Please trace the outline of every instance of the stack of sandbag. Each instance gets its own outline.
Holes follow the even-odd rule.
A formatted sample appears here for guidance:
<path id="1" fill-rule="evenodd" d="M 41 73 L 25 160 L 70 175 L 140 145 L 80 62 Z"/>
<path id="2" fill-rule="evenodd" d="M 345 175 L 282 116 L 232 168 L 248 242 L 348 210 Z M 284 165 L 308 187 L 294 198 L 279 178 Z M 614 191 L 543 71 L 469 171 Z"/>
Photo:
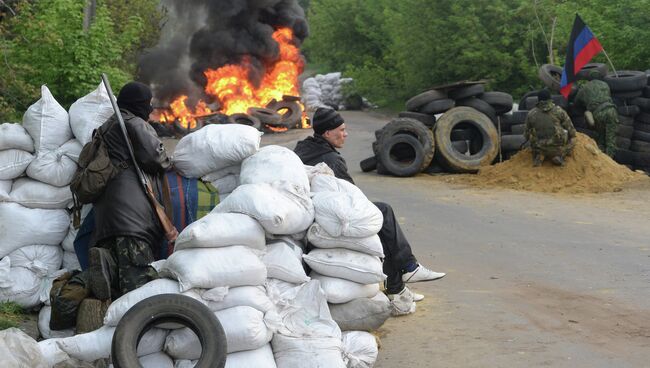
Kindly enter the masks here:
<path id="1" fill-rule="evenodd" d="M 344 85 L 352 82 L 352 78 L 342 78 L 340 71 L 323 75 L 318 73 L 315 77 L 307 78 L 303 83 L 303 101 L 309 111 L 314 111 L 319 107 L 335 107 L 339 109 L 345 108 L 345 97 L 342 90 Z"/>

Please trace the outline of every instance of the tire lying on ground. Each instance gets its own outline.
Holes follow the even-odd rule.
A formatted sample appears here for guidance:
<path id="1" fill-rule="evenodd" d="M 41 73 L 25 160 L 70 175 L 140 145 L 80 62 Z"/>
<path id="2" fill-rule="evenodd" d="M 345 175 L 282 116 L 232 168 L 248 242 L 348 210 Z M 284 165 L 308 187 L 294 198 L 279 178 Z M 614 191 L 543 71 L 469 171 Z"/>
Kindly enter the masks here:
<path id="1" fill-rule="evenodd" d="M 429 128 L 419 121 L 409 118 L 396 118 L 385 125 L 382 129 L 381 135 L 377 140 L 377 144 L 374 148 L 376 156 L 380 154 L 382 150 L 382 148 L 390 138 L 397 134 L 404 134 L 411 135 L 419 141 L 424 152 L 423 160 L 421 164 L 420 170 L 422 170 L 430 164 L 433 158 L 435 150 L 435 145 L 432 132 Z"/>
<path id="2" fill-rule="evenodd" d="M 406 111 L 398 113 L 398 117 L 411 118 L 417 120 L 421 122 L 426 126 L 430 128 L 434 126 L 435 124 L 436 119 L 434 115 L 429 114 L 425 113 L 421 113 L 408 111 Z"/>
<path id="3" fill-rule="evenodd" d="M 506 113 L 511 111 L 513 106 L 513 98 L 510 94 L 503 92 L 493 91 L 483 93 L 479 98 L 484 101 L 488 103 L 495 111 L 497 115 L 502 115 Z"/>
<path id="4" fill-rule="evenodd" d="M 451 170 L 457 172 L 477 172 L 481 166 L 488 165 L 494 160 L 498 153 L 498 146 L 499 142 L 497 132 L 491 120 L 485 115 L 472 108 L 466 107 L 456 107 L 443 114 L 437 122 L 434 131 L 435 140 L 437 144 L 437 150 L 441 163 L 447 166 Z M 470 152 L 469 156 L 461 153 L 454 149 L 450 136 L 453 128 L 459 125 L 467 125 L 476 128 L 480 134 L 481 146 L 476 152 Z"/>
<path id="5" fill-rule="evenodd" d="M 262 125 L 259 119 L 255 117 L 242 113 L 238 113 L 228 116 L 228 122 L 234 124 L 239 124 L 251 126 L 259 130 L 262 130 Z"/>
<path id="6" fill-rule="evenodd" d="M 424 149 L 417 138 L 408 134 L 396 134 L 384 141 L 380 149 L 378 160 L 382 165 L 386 171 L 393 175 L 401 177 L 406 177 L 415 175 L 429 165 L 423 165 L 425 154 Z"/>
<path id="7" fill-rule="evenodd" d="M 377 161 L 376 156 L 372 156 L 366 159 L 365 159 L 360 162 L 360 167 L 363 172 L 368 172 L 376 169 L 377 167 Z"/>
<path id="8" fill-rule="evenodd" d="M 252 107 L 247 110 L 248 115 L 255 117 L 260 120 L 260 123 L 274 126 L 278 124 L 283 117 L 274 110 L 266 108 L 256 108 Z"/>
<path id="9" fill-rule="evenodd" d="M 516 134 L 518 135 L 505 135 L 500 137 L 500 146 L 502 151 L 505 152 L 519 151 L 522 147 L 526 140 L 524 136 Z"/>
<path id="10" fill-rule="evenodd" d="M 281 116 L 280 121 L 275 125 L 282 126 L 288 128 L 296 128 L 301 125 L 302 115 L 302 110 L 297 102 L 289 101 L 273 101 L 267 105 L 267 109 L 273 110 Z"/>
<path id="11" fill-rule="evenodd" d="M 113 337 L 111 351 L 112 363 L 115 368 L 134 368 L 141 367 L 136 351 L 138 343 L 146 331 L 158 324 L 165 323 L 178 323 L 189 327 L 198 337 L 202 347 L 201 355 L 195 367 L 200 368 L 221 368 L 225 366 L 227 350 L 226 336 L 222 326 L 214 314 L 209 308 L 200 302 L 190 297 L 178 294 L 161 294 L 143 300 L 134 305 L 122 318 L 116 328 Z"/>
<path id="12" fill-rule="evenodd" d="M 616 73 L 611 72 L 603 79 L 609 86 L 613 95 L 617 92 L 624 92 L 642 90 L 648 83 L 648 77 L 644 72 L 638 71 L 631 71 L 623 70 Z"/>

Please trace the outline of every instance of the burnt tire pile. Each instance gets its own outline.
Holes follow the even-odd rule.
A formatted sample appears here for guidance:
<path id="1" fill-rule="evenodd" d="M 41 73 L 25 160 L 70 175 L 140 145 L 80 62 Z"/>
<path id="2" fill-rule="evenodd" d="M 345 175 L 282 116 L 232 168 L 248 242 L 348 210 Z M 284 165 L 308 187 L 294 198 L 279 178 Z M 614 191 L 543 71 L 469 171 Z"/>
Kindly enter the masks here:
<path id="1" fill-rule="evenodd" d="M 500 122 L 513 120 L 508 113 L 512 108 L 513 100 L 509 94 L 501 92 L 486 92 L 483 84 L 467 84 L 443 90 L 430 90 L 415 96 L 406 102 L 406 110 L 375 133 L 376 140 L 372 145 L 374 155 L 360 163 L 361 169 L 366 172 L 376 169 L 378 173 L 404 177 L 411 176 L 423 171 L 432 172 L 447 171 L 461 173 L 475 173 L 482 166 L 491 164 L 498 155 L 500 141 L 497 127 Z"/>

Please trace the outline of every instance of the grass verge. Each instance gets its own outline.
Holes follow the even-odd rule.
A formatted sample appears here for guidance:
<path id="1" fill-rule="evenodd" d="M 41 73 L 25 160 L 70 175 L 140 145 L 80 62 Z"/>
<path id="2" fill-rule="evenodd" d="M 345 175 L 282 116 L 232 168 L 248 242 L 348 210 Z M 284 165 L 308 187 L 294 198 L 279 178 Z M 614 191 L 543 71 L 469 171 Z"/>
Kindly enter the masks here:
<path id="1" fill-rule="evenodd" d="M 0 305 L 0 330 L 2 330 L 13 327 L 18 327 L 21 322 L 24 318 L 24 314 L 23 310 L 17 303 L 13 302 L 2 302 Z"/>

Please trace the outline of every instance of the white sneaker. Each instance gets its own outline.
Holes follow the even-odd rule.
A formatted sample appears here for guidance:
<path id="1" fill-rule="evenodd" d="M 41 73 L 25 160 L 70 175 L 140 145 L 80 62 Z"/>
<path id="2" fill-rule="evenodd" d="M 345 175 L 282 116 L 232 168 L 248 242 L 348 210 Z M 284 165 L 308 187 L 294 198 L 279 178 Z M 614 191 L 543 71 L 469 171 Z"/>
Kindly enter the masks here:
<path id="1" fill-rule="evenodd" d="M 404 283 L 412 283 L 426 281 L 430 281 L 442 278 L 447 274 L 432 271 L 421 265 L 418 266 L 414 271 L 405 273 L 401 276 Z"/>
<path id="2" fill-rule="evenodd" d="M 422 301 L 425 297 L 423 294 L 420 294 L 410 289 L 409 289 L 413 297 L 413 301 L 416 302 Z"/>
<path id="3" fill-rule="evenodd" d="M 416 302 L 415 304 L 413 293 L 406 286 L 402 291 L 397 294 L 387 294 L 392 308 L 391 313 L 392 316 L 397 316 L 410 314 L 415 312 L 416 308 Z"/>

